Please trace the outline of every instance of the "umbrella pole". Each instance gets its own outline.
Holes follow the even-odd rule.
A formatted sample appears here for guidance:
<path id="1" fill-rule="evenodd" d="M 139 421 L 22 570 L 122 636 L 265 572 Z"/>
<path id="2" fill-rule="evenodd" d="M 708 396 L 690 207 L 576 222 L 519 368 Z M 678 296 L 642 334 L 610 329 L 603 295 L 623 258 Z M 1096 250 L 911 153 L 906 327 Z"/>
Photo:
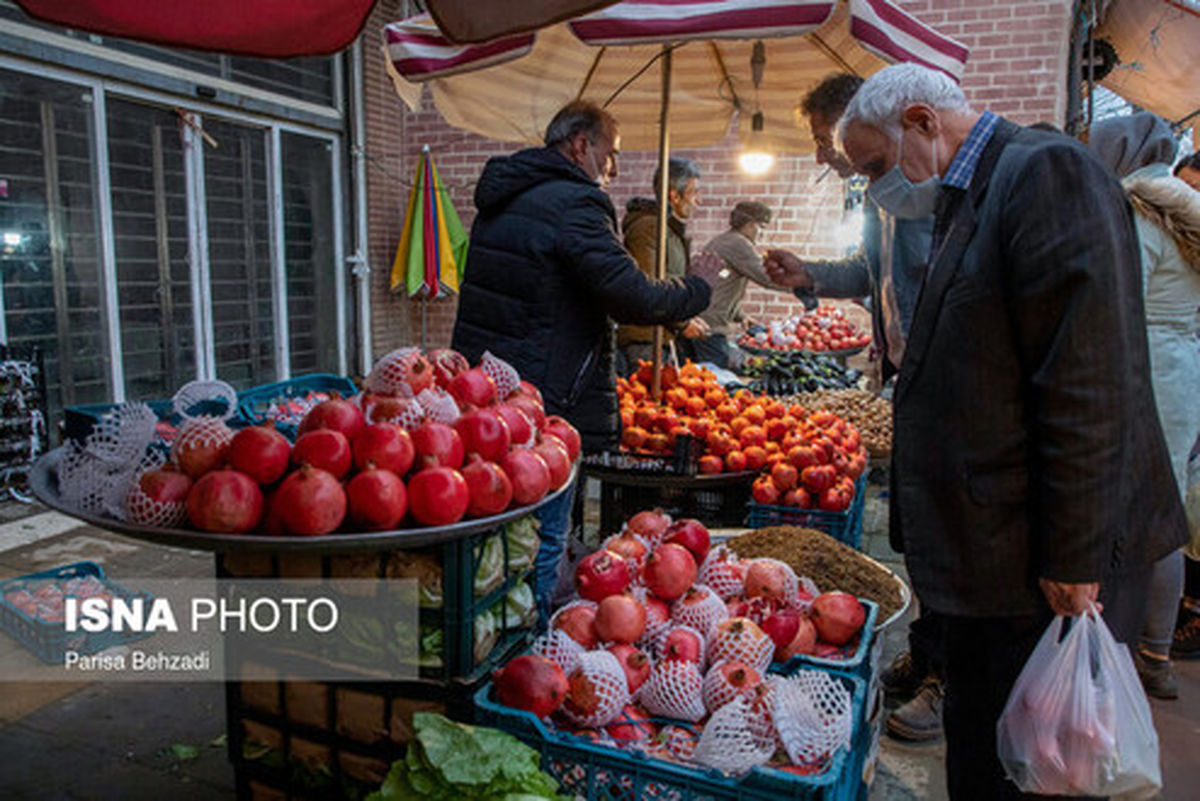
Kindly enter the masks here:
<path id="1" fill-rule="evenodd" d="M 426 350 L 427 324 L 427 312 L 428 298 L 422 298 L 421 303 L 421 335 L 420 342 L 422 351 Z"/>
<path id="2" fill-rule="evenodd" d="M 660 119 L 659 163 L 660 176 L 658 189 L 659 203 L 658 212 L 657 245 L 654 277 L 659 280 L 665 279 L 668 202 L 669 170 L 669 114 L 672 64 L 672 51 L 669 45 L 664 45 L 661 62 L 662 88 Z M 661 325 L 655 325 L 653 333 L 651 396 L 657 401 L 661 396 L 662 349 L 665 331 Z"/>

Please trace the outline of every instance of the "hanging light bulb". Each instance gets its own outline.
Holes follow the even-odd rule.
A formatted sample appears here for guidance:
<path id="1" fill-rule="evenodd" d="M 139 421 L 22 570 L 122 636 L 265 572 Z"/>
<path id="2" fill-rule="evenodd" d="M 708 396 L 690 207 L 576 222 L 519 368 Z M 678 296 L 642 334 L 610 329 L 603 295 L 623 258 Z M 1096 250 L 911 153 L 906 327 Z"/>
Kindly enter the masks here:
<path id="1" fill-rule="evenodd" d="M 767 172 L 773 167 L 775 159 L 773 154 L 763 146 L 763 134 L 762 134 L 764 122 L 763 114 L 760 109 L 752 116 L 752 130 L 746 147 L 739 157 L 739 166 L 742 171 L 752 176 L 760 176 Z"/>

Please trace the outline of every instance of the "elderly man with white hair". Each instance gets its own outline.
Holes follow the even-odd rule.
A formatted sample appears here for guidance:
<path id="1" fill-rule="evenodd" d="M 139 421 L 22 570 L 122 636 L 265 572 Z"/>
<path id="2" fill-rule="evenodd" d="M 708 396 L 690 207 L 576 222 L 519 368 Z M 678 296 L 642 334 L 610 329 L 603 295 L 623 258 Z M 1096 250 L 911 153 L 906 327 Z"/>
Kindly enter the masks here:
<path id="1" fill-rule="evenodd" d="M 1132 214 L 1117 182 L 1085 148 L 1066 136 L 1021 127 L 989 112 L 972 111 L 957 84 L 940 72 L 905 63 L 881 70 L 859 89 L 839 123 L 843 148 L 880 207 L 903 218 L 936 213 L 930 267 L 914 314 L 896 388 L 890 531 L 922 605 L 942 615 L 948 783 L 951 799 L 999 799 L 1024 797 L 1005 777 L 996 755 L 996 723 L 1012 685 L 1053 614 L 1083 614 L 1098 598 L 1118 639 L 1136 634 L 1150 564 L 1186 541 L 1186 524 L 1153 406 L 1137 241 Z"/>

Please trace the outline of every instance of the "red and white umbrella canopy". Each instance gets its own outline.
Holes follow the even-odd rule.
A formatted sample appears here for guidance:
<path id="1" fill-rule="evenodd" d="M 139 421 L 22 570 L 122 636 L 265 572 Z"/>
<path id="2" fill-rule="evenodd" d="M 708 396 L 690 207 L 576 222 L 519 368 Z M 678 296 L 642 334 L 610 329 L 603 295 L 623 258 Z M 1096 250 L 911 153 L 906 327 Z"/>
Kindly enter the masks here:
<path id="1" fill-rule="evenodd" d="M 456 45 L 445 38 L 429 17 L 417 17 L 385 27 L 386 50 L 397 91 L 413 109 L 419 104 L 422 84 L 430 84 L 435 104 L 450 124 L 499 140 L 537 143 L 556 109 L 578 97 L 606 103 L 619 121 L 625 149 L 651 149 L 657 145 L 662 80 L 654 61 L 665 43 L 675 45 L 670 113 L 672 146 L 702 146 L 720 141 L 727 133 L 733 113 L 740 109 L 739 126 L 748 134 L 750 115 L 759 107 L 764 113 L 766 139 L 778 150 L 806 152 L 811 148 L 808 131 L 796 124 L 793 112 L 801 95 L 833 71 L 851 71 L 866 76 L 890 62 L 916 61 L 960 78 L 967 58 L 967 48 L 929 28 L 886 0 L 629 0 L 539 31 L 472 45 Z M 767 59 L 760 86 L 754 88 L 750 60 L 755 41 L 763 40 Z"/>

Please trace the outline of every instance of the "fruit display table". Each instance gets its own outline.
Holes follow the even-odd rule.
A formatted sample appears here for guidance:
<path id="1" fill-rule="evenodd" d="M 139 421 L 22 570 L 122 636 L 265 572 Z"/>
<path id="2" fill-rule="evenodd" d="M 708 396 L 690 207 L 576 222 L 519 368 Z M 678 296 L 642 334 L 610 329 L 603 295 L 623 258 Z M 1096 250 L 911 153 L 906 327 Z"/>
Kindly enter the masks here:
<path id="1" fill-rule="evenodd" d="M 268 668 L 257 681 L 226 682 L 226 712 L 229 759 L 234 765 L 239 798 L 358 797 L 361 789 L 377 787 L 392 761 L 402 756 L 411 737 L 413 713 L 432 710 L 469 721 L 474 717 L 473 694 L 494 668 L 527 647 L 533 635 L 532 618 L 514 619 L 509 613 L 508 595 L 532 580 L 532 555 L 514 566 L 507 536 L 534 511 L 557 498 L 571 482 L 535 503 L 488 517 L 469 519 L 445 526 L 319 536 L 271 536 L 259 534 L 216 534 L 187 529 L 143 526 L 70 508 L 59 493 L 58 470 L 64 454 L 61 447 L 41 457 L 31 469 L 31 485 L 41 503 L 97 527 L 154 544 L 213 552 L 216 578 L 373 578 L 403 574 L 421 559 L 421 662 L 417 681 L 292 681 Z M 481 587 L 476 578 L 487 561 L 494 569 L 496 552 L 503 554 L 502 578 Z M 428 607 L 425 580 L 431 565 L 439 573 L 437 607 Z M 485 615 L 495 618 L 486 637 L 476 630 L 476 620 Z M 425 643 L 431 635 L 441 646 L 436 658 L 426 654 Z"/>

